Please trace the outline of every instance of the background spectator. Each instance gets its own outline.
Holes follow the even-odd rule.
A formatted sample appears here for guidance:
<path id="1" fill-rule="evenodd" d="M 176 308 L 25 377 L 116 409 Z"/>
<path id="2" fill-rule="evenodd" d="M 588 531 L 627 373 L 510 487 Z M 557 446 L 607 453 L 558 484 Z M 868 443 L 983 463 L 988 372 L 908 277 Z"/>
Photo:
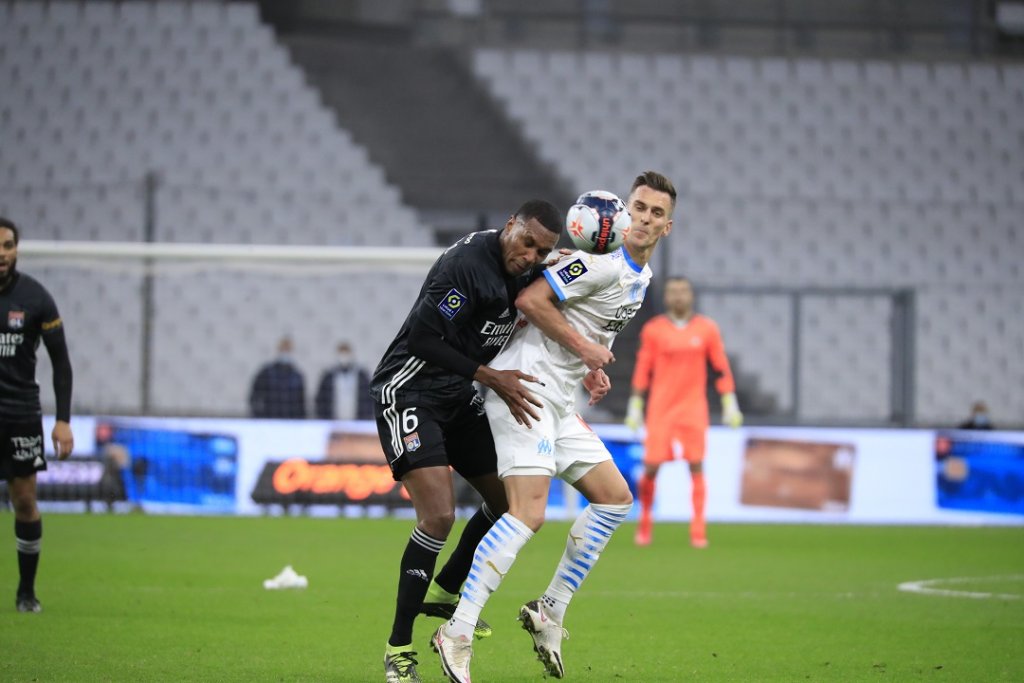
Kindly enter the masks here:
<path id="1" fill-rule="evenodd" d="M 291 337 L 285 336 L 278 343 L 276 358 L 262 367 L 253 380 L 249 398 L 251 416 L 259 418 L 306 418 L 304 378 L 292 359 L 293 343 Z"/>
<path id="2" fill-rule="evenodd" d="M 986 402 L 978 400 L 973 403 L 971 409 L 971 414 L 967 420 L 957 426 L 962 429 L 991 430 L 995 428 L 990 419 Z"/>
<path id="3" fill-rule="evenodd" d="M 367 420 L 373 418 L 373 407 L 369 386 L 369 375 L 366 369 L 357 364 L 350 344 L 346 340 L 338 343 L 336 363 L 322 373 L 315 399 L 315 416 L 321 419 L 344 420 Z"/>

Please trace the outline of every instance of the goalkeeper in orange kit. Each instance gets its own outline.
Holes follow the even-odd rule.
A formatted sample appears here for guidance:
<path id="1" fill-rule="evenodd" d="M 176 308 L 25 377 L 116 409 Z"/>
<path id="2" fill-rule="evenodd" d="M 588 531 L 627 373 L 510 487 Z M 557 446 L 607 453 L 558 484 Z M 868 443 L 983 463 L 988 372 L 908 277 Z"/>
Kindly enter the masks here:
<path id="1" fill-rule="evenodd" d="M 704 513 L 706 489 L 702 466 L 705 453 L 706 432 L 709 425 L 709 410 L 706 396 L 707 368 L 709 363 L 716 377 L 716 388 L 721 397 L 724 424 L 739 428 L 743 419 L 735 394 L 734 381 L 719 330 L 714 321 L 693 311 L 694 296 L 691 282 L 685 277 L 673 277 L 666 282 L 664 297 L 666 312 L 653 318 L 643 326 L 632 381 L 632 392 L 625 424 L 636 432 L 645 421 L 645 396 L 647 405 L 644 471 L 638 485 L 641 515 L 635 538 L 637 545 L 649 545 L 652 537 L 652 511 L 657 473 L 661 464 L 681 457 L 687 461 L 691 475 L 693 513 L 690 526 L 691 544 L 699 549 L 708 546 Z"/>

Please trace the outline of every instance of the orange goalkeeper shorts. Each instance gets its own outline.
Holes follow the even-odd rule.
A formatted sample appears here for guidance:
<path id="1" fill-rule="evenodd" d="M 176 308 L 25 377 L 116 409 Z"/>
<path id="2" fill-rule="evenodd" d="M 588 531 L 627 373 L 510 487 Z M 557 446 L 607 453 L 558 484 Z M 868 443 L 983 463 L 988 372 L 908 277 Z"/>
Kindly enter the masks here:
<path id="1" fill-rule="evenodd" d="M 662 421 L 653 423 L 649 421 L 647 427 L 647 435 L 645 441 L 644 463 L 659 464 L 682 458 L 689 463 L 699 463 L 704 461 L 706 443 L 706 428 L 674 424 L 667 421 Z"/>

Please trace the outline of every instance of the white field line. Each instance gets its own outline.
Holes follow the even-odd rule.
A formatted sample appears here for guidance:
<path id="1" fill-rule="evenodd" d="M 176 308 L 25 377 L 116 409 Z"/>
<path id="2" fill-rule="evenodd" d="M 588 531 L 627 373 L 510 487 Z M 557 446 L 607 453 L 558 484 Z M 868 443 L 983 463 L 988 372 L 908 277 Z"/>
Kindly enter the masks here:
<path id="1" fill-rule="evenodd" d="M 860 599 L 883 598 L 888 594 L 880 592 L 840 592 L 836 593 L 828 592 L 788 592 L 766 591 L 672 591 L 604 590 L 588 592 L 589 595 L 608 597 L 631 597 L 639 599 L 733 599 L 737 598 L 748 599 L 776 599 L 780 598 L 789 599 Z"/>
<path id="2" fill-rule="evenodd" d="M 905 592 L 952 597 L 964 597 L 978 599 L 993 599 L 1016 600 L 1024 599 L 1024 574 L 1013 575 L 942 578 L 903 582 L 898 585 L 899 590 Z M 749 600 L 786 598 L 795 600 L 804 599 L 865 599 L 886 598 L 889 594 L 884 591 L 850 592 L 788 592 L 766 591 L 704 591 L 670 590 L 666 591 L 616 590 L 593 591 L 591 595 L 610 597 L 634 597 L 638 599 L 661 599 L 665 600 L 686 599 L 732 599 L 739 598 Z M 996 593 L 958 590 L 933 587 L 937 584 L 950 584 L 980 582 L 985 581 L 1021 581 L 1023 591 L 1019 594 Z"/>
<path id="3" fill-rule="evenodd" d="M 1013 594 L 969 591 L 934 587 L 938 585 L 944 585 L 970 583 L 982 581 L 1019 581 L 1024 582 L 1024 575 L 1006 575 L 1002 576 L 978 577 L 955 577 L 903 582 L 898 585 L 899 591 L 931 595 L 979 599 L 992 599 L 1015 600 L 1024 599 L 1024 594 Z"/>

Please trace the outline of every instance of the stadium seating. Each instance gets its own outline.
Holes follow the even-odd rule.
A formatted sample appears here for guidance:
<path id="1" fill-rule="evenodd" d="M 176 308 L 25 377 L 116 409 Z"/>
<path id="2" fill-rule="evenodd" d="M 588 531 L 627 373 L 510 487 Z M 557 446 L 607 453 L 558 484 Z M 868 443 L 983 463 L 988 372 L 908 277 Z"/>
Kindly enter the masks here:
<path id="1" fill-rule="evenodd" d="M 675 180 L 682 196 L 667 264 L 713 290 L 701 301 L 704 310 L 719 320 L 728 345 L 784 410 L 793 403 L 790 371 L 799 360 L 801 418 L 879 421 L 889 414 L 892 301 L 879 290 L 911 287 L 916 293 L 916 413 L 921 422 L 944 425 L 959 420 L 974 397 L 988 400 L 997 420 L 1023 416 L 1024 352 L 1024 227 L 1024 66 L 1007 63 L 865 61 L 481 48 L 472 54 L 474 72 L 546 162 L 578 189 L 617 189 L 641 168 L 659 168 Z M 332 245 L 427 246 L 433 238 L 364 149 L 337 122 L 250 4 L 191 2 L 17 2 L 0 4 L 0 212 L 23 224 L 30 239 L 144 240 L 146 173 L 156 172 L 156 241 Z M 353 339 L 361 361 L 372 365 L 395 332 L 418 283 L 418 276 L 275 266 L 269 269 L 159 267 L 154 282 L 149 410 L 174 414 L 240 414 L 249 378 L 283 331 L 292 330 L 310 385 L 338 338 Z M 142 411 L 143 271 L 139 263 L 55 267 L 23 256 L 23 264 L 52 288 L 68 322 L 76 368 L 76 405 L 96 413 Z M 847 290 L 802 298 L 800 359 L 792 358 L 793 295 L 750 292 L 750 288 Z"/>
<path id="2" fill-rule="evenodd" d="M 145 235 L 145 174 L 157 173 L 155 240 L 163 242 L 250 243 L 305 245 L 432 246 L 433 237 L 362 148 L 339 125 L 249 3 L 17 2 L 0 4 L 0 213 L 20 223 L 27 239 L 142 241 Z M 350 338 L 362 363 L 372 366 L 397 330 L 419 283 L 420 277 L 282 264 L 248 271 L 232 264 L 158 266 L 153 284 L 151 368 L 148 406 L 143 400 L 144 278 L 141 263 L 110 261 L 50 267 L 23 252 L 21 268 L 38 276 L 55 295 L 67 324 L 75 372 L 75 409 L 96 413 L 244 415 L 249 381 L 283 332 L 292 331 L 312 396 L 319 371 L 330 362 L 337 339 Z M 39 375 L 46 404 L 52 409 L 48 359 L 42 352 Z"/>
<path id="3" fill-rule="evenodd" d="M 140 198 L 132 191 L 149 171 L 160 175 L 157 239 L 163 241 L 261 242 L 295 244 L 432 244 L 431 236 L 363 150 L 339 127 L 269 30 L 258 22 L 255 5 L 207 3 L 13 3 L 9 21 L 0 24 L 4 55 L 0 69 L 0 84 L 4 89 L 4 144 L 0 150 L 0 199 L 5 210 L 33 226 L 34 237 L 68 237 L 122 239 L 133 237 L 104 224 L 112 213 L 129 214 L 125 224 L 141 239 Z M 96 204 L 95 198 L 63 188 L 102 187 L 101 210 L 85 214 L 74 228 L 49 216 L 77 211 L 79 196 Z M 373 198 L 374 222 L 372 230 L 350 207 L 364 205 Z M 247 234 L 255 217 L 265 225 L 258 235 Z M 302 213 L 306 221 L 293 220 L 294 212 Z M 239 216 L 237 221 L 223 221 L 225 215 Z"/>
<path id="4" fill-rule="evenodd" d="M 598 187 L 622 191 L 631 174 L 650 167 L 673 177 L 682 196 L 675 239 L 669 242 L 671 270 L 688 273 L 699 285 L 849 288 L 850 296 L 804 299 L 800 411 L 803 418 L 884 420 L 889 410 L 890 305 L 884 297 L 855 295 L 859 287 L 912 287 L 917 293 L 916 409 L 919 421 L 939 424 L 957 421 L 973 398 L 984 397 L 1013 423 L 1024 413 L 1024 397 L 1016 388 L 1024 384 L 1024 316 L 1020 316 L 1024 231 L 1019 220 L 1024 202 L 1024 70 L 1018 65 L 654 55 L 480 48 L 474 55 L 474 70 L 520 125 L 539 153 L 581 191 Z M 718 295 L 706 297 L 703 309 L 721 320 L 727 344 L 785 405 L 792 405 L 789 387 L 791 313 L 784 299 Z"/>

